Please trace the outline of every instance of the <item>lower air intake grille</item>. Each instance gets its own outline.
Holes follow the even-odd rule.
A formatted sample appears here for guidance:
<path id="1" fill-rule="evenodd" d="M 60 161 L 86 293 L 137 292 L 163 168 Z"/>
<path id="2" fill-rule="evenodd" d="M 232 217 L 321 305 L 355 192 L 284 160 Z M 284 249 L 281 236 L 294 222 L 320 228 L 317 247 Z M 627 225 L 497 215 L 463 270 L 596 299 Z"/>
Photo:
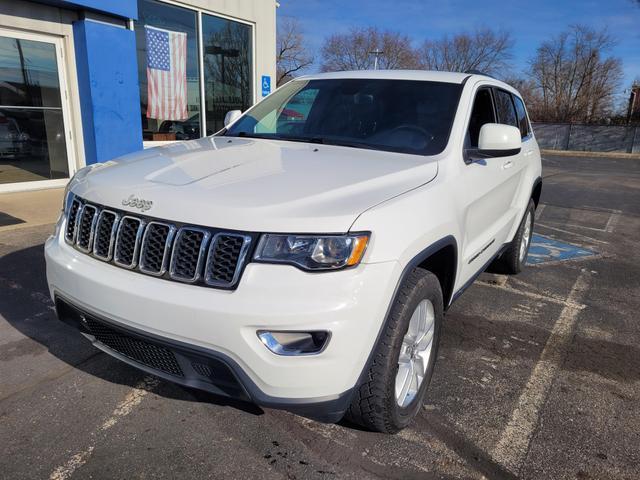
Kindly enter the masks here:
<path id="1" fill-rule="evenodd" d="M 96 338 L 100 342 L 115 351 L 139 363 L 174 376 L 183 377 L 183 372 L 174 354 L 167 348 L 141 340 L 120 332 L 102 323 L 96 321 L 86 316 L 86 324 L 91 332 Z"/>

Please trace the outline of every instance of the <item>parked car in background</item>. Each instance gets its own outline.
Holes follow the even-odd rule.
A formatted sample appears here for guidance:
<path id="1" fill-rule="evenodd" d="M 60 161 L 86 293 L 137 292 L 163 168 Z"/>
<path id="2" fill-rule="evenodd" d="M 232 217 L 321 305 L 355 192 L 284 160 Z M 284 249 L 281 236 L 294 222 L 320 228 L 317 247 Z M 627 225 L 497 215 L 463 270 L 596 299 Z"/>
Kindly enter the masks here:
<path id="1" fill-rule="evenodd" d="M 510 86 L 485 75 L 418 71 L 361 71 L 313 75 L 291 81 L 246 112 L 230 112 L 226 129 L 211 137 L 150 149 L 80 170 L 70 182 L 60 221 L 45 247 L 49 288 L 60 319 L 78 328 L 95 346 L 136 367 L 177 383 L 290 411 L 325 421 L 339 421 L 344 415 L 369 429 L 393 433 L 407 426 L 422 405 L 434 367 L 445 311 L 493 261 L 513 275 L 524 267 L 533 231 L 534 213 L 541 191 L 541 156 L 520 94 Z"/>
<path id="2" fill-rule="evenodd" d="M 27 156 L 31 153 L 31 149 L 29 141 L 30 139 L 27 133 L 22 131 L 16 119 L 7 116 L 0 113 L 0 158 L 18 159 Z"/>

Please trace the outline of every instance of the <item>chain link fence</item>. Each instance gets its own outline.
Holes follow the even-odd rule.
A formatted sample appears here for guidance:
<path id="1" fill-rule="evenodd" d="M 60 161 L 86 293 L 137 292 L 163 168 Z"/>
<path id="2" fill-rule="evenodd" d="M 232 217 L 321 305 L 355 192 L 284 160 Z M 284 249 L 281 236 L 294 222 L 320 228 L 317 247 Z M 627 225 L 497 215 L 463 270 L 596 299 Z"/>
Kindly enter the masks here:
<path id="1" fill-rule="evenodd" d="M 556 150 L 635 153 L 640 153 L 640 126 L 594 125 L 551 123 L 533 123 L 534 133 L 541 149 Z"/>

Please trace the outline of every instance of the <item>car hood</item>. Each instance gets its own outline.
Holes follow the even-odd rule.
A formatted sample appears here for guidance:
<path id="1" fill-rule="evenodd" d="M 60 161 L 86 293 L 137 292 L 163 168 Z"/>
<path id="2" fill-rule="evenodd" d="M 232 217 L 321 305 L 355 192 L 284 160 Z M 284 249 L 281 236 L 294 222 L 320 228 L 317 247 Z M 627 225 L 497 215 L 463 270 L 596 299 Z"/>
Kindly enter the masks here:
<path id="1" fill-rule="evenodd" d="M 72 191 L 83 198 L 114 208 L 140 213 L 139 209 L 124 205 L 122 201 L 132 196 L 153 203 L 144 215 L 180 222 L 238 230 L 270 232 L 346 232 L 360 213 L 375 205 L 432 180 L 437 174 L 436 158 L 346 147 L 283 141 L 219 136 L 161 146 L 137 152 L 97 166 L 72 186 Z"/>

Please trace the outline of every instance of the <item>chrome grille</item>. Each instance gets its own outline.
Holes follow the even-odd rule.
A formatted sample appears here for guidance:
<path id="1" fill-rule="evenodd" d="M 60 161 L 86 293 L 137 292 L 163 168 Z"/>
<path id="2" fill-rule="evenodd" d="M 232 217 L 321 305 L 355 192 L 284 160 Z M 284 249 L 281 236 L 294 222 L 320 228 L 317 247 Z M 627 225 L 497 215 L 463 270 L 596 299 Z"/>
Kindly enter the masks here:
<path id="1" fill-rule="evenodd" d="M 164 223 L 151 221 L 148 224 L 142 239 L 142 244 L 140 256 L 140 270 L 146 273 L 159 276 L 166 272 L 170 249 L 172 240 L 175 233 L 175 227 Z"/>
<path id="2" fill-rule="evenodd" d="M 179 225 L 100 206 L 87 202 L 76 196 L 72 200 L 68 210 L 64 236 L 66 241 L 82 252 L 90 254 L 101 260 L 121 267 L 166 279 L 218 288 L 232 289 L 237 286 L 255 235 L 221 231 L 215 229 L 188 225 Z"/>
<path id="3" fill-rule="evenodd" d="M 94 239 L 93 252 L 94 256 L 102 260 L 107 261 L 112 260 L 115 238 L 119 221 L 119 215 L 115 212 L 108 210 L 102 210 L 99 215 L 95 231 Z"/>
<path id="4" fill-rule="evenodd" d="M 76 230 L 77 216 L 79 212 L 82 205 L 78 199 L 74 198 L 69 209 L 66 225 L 65 234 L 65 240 L 71 244 L 75 243 L 76 234 Z"/>
<path id="5" fill-rule="evenodd" d="M 83 205 L 77 216 L 76 241 L 77 248 L 86 253 L 91 251 L 96 222 L 97 220 L 98 210 L 95 206 L 89 205 Z"/>
<path id="6" fill-rule="evenodd" d="M 137 265 L 137 256 L 140 243 L 140 239 L 144 226 L 142 220 L 138 218 L 130 216 L 124 216 L 121 220 L 118 228 L 115 245 L 114 260 L 117 265 L 131 269 Z"/>
<path id="7" fill-rule="evenodd" d="M 191 283 L 195 282 L 200 278 L 201 267 L 210 233 L 202 229 L 189 227 L 183 227 L 178 231 L 172 253 L 170 269 L 170 278 L 180 281 Z"/>
<path id="8" fill-rule="evenodd" d="M 251 237 L 246 235 L 219 233 L 214 236 L 209 249 L 205 271 L 205 283 L 212 286 L 225 286 L 234 285 L 237 281 L 239 274 L 238 264 L 243 263 L 246 253 L 251 241 Z"/>

